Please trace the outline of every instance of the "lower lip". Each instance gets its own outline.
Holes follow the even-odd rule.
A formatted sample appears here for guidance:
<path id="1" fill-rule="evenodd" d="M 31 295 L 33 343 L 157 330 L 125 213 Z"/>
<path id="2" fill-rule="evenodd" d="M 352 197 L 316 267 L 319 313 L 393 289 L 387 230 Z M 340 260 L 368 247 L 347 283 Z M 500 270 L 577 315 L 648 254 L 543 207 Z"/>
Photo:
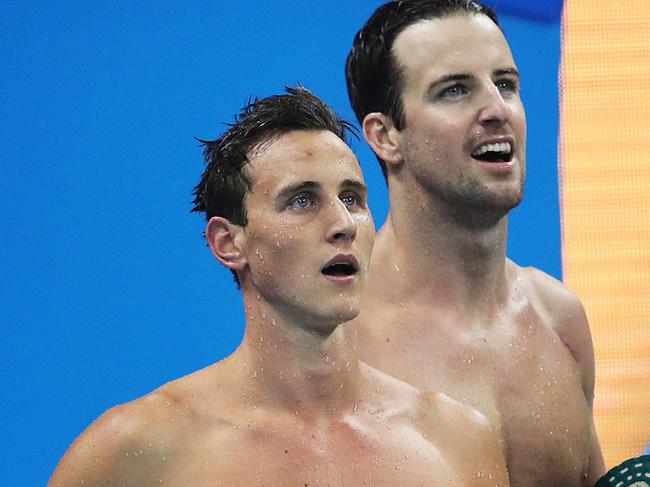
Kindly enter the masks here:
<path id="1" fill-rule="evenodd" d="M 350 284 L 356 281 L 356 274 L 350 275 L 331 275 L 323 274 L 324 277 L 329 280 L 336 283 L 341 284 Z"/>
<path id="2" fill-rule="evenodd" d="M 498 171 L 507 171 L 513 169 L 515 165 L 515 161 L 514 157 L 511 161 L 507 162 L 490 162 L 480 161 L 475 159 L 475 161 L 479 163 L 480 166 L 485 168 L 489 170 Z"/>

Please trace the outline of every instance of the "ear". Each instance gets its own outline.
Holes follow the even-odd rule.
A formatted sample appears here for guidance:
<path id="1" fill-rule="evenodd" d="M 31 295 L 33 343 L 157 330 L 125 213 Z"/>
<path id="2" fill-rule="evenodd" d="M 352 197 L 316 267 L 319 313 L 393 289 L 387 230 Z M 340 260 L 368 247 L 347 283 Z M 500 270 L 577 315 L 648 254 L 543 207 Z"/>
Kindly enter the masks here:
<path id="1" fill-rule="evenodd" d="M 402 161 L 402 156 L 399 150 L 401 139 L 401 132 L 395 128 L 391 117 L 379 112 L 372 112 L 365 116 L 362 125 L 363 133 L 364 137 L 377 156 L 388 164 L 393 165 L 399 165 Z"/>
<path id="2" fill-rule="evenodd" d="M 205 231 L 206 238 L 214 256 L 226 267 L 234 271 L 242 271 L 248 263 L 243 248 L 243 240 L 244 236 L 243 227 L 233 224 L 225 218 L 221 217 L 212 217 L 208 222 Z"/>

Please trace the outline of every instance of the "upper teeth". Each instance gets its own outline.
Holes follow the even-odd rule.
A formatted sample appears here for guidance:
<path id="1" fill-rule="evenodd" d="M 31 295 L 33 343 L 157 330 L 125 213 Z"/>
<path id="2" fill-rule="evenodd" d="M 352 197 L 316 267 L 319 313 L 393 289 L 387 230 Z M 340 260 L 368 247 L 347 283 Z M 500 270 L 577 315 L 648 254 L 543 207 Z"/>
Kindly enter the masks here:
<path id="1" fill-rule="evenodd" d="M 508 142 L 501 142 L 503 143 L 485 144 L 479 147 L 472 155 L 479 156 L 487 152 L 491 152 L 510 153 L 511 149 L 511 144 Z"/>

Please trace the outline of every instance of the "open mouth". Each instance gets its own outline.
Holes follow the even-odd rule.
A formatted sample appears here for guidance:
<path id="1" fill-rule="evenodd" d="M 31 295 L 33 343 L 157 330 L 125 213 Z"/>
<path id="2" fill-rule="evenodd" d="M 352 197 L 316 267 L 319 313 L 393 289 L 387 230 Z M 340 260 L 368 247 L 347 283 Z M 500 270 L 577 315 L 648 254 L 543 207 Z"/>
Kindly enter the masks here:
<path id="1" fill-rule="evenodd" d="M 473 158 L 483 162 L 496 163 L 511 162 L 513 158 L 513 144 L 509 142 L 499 142 L 497 143 L 490 143 L 479 146 L 471 155 Z"/>
<path id="2" fill-rule="evenodd" d="M 350 264 L 346 263 L 338 263 L 325 267 L 321 272 L 326 275 L 335 276 L 350 276 L 356 274 L 357 270 Z"/>
<path id="3" fill-rule="evenodd" d="M 340 278 L 350 277 L 356 275 L 359 269 L 358 262 L 354 256 L 337 256 L 329 261 L 321 270 L 322 274 L 333 277 Z"/>

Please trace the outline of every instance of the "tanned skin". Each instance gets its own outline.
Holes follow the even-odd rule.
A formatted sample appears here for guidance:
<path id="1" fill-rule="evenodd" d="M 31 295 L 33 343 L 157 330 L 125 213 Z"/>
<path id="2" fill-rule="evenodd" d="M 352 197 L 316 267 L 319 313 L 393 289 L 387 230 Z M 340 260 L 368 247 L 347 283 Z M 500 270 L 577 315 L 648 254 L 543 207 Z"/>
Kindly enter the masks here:
<path id="1" fill-rule="evenodd" d="M 395 40 L 392 52 L 402 69 L 405 128 L 397 131 L 390 117 L 376 112 L 364 117 L 364 135 L 378 156 L 386 161 L 391 213 L 376 239 L 362 311 L 355 321 L 362 361 L 420 388 L 442 391 L 479 409 L 498 429 L 513 487 L 568 487 L 591 486 L 604 472 L 604 465 L 593 422 L 594 366 L 593 346 L 585 313 L 578 299 L 558 281 L 535 268 L 522 268 L 506 257 L 508 211 L 521 201 L 525 171 L 526 119 L 519 93 L 519 76 L 508 45 L 500 30 L 486 15 L 462 14 L 423 21 L 406 27 Z M 490 162 L 473 158 L 485 144 L 509 143 L 509 154 Z"/>
<path id="2" fill-rule="evenodd" d="M 359 165 L 349 148 L 330 131 L 290 131 L 274 139 L 247 157 L 252 187 L 246 199 L 248 226 L 240 227 L 221 217 L 212 217 L 205 232 L 215 257 L 239 275 L 246 312 L 246 332 L 240 348 L 227 359 L 166 385 L 142 398 L 112 409 L 99 418 L 71 446 L 50 481 L 49 487 L 94 486 L 302 486 L 509 486 L 499 441 L 483 414 L 442 394 L 425 393 L 360 363 L 348 329 L 341 324 L 357 316 L 374 236 L 373 222 L 366 203 L 366 191 Z M 332 260 L 356 261 L 356 273 L 334 277 L 321 272 Z M 211 307 L 206 310 L 207 326 L 220 326 Z"/>

